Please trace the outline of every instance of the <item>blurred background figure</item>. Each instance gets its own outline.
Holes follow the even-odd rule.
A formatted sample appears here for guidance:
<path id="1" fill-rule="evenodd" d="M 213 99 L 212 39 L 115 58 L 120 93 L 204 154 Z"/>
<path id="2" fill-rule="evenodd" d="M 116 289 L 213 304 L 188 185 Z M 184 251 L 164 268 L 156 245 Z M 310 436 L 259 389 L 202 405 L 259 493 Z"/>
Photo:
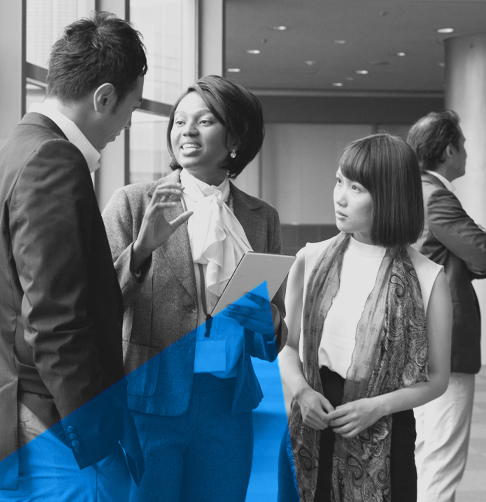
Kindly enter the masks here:
<path id="1" fill-rule="evenodd" d="M 419 477 L 419 502 L 453 502 L 466 465 L 474 397 L 475 375 L 481 369 L 481 326 L 479 305 L 471 280 L 486 278 L 486 233 L 465 211 L 455 195 L 451 182 L 465 174 L 466 160 L 465 138 L 460 127 L 458 114 L 450 110 L 431 113 L 417 121 L 409 131 L 408 141 L 417 155 L 422 173 L 425 215 L 424 231 L 414 247 L 431 260 L 443 266 L 451 293 L 453 313 L 451 359 L 451 373 L 447 390 L 441 397 L 414 410 L 417 422 L 416 458 Z"/>

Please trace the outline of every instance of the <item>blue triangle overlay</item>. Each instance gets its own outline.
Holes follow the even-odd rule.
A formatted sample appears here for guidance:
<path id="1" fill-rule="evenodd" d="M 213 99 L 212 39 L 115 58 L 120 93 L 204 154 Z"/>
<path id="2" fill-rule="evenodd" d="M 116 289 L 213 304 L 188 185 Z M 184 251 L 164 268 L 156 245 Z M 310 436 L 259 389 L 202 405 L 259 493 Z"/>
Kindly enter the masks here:
<path id="1" fill-rule="evenodd" d="M 283 390 L 278 363 L 278 359 L 271 363 L 256 358 L 252 358 L 254 369 L 263 391 L 264 397 L 257 409 L 253 411 L 254 431 L 254 444 L 253 463 L 246 501 L 255 502 L 277 500 L 277 475 L 279 451 L 282 435 L 287 427 L 287 420 Z M 0 463 L 0 475 L 4 480 L 11 476 L 16 476 L 18 456 L 27 455 L 31 452 L 37 454 L 42 453 L 51 464 L 54 469 L 62 467 L 62 464 L 56 465 L 56 458 L 50 458 L 49 451 L 49 441 L 52 441 L 52 432 L 48 430 L 8 457 Z M 162 354 L 167 357 L 172 349 L 179 342 L 175 343 L 128 375 L 131 385 L 136 384 L 137 380 L 143 381 L 151 374 L 150 367 L 159 364 L 159 358 Z M 77 421 L 85 413 L 90 416 L 94 406 L 104 407 L 104 392 L 73 413 L 78 414 Z M 252 292 L 268 300 L 268 293 L 266 281 L 255 288 Z M 49 492 L 49 483 L 57 484 L 63 482 L 59 479 L 54 477 L 43 479 L 42 483 L 43 491 Z M 249 299 L 243 296 L 232 305 L 255 305 Z M 262 311 L 263 321 L 271 323 L 271 311 Z M 15 496 L 15 491 L 7 492 L 0 490 L 0 500 L 17 500 L 13 498 L 3 498 L 2 492 Z M 225 316 L 226 309 L 214 317 Z M 126 378 L 114 385 L 124 385 Z M 273 331 L 273 324 L 270 324 L 269 332 Z M 67 453 L 73 458 L 70 450 L 66 448 Z M 32 498 L 36 497 L 36 493 L 29 493 Z M 66 486 L 66 494 L 70 488 Z"/>

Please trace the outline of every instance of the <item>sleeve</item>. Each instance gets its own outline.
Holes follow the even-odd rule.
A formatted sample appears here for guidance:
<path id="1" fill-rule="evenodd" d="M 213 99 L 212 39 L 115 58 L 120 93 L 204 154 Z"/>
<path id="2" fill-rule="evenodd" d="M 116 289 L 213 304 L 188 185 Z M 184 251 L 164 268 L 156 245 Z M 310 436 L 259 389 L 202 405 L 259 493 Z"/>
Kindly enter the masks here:
<path id="1" fill-rule="evenodd" d="M 253 338 L 250 351 L 252 356 L 271 361 L 275 360 L 278 354 L 286 344 L 288 334 L 288 330 L 285 321 L 285 309 L 284 296 L 286 282 L 285 280 L 271 301 L 278 309 L 281 319 L 279 327 L 275 335 L 275 342 L 266 342 L 259 333 L 253 333 Z M 278 212 L 272 207 L 271 212 L 268 217 L 268 231 L 267 235 L 268 245 L 268 253 L 281 254 L 281 230 Z"/>
<path id="2" fill-rule="evenodd" d="M 134 217 L 127 194 L 124 189 L 117 189 L 102 213 L 112 254 L 113 261 L 124 299 L 125 308 L 131 305 L 134 299 L 139 293 L 146 278 L 152 262 L 152 255 L 145 261 L 139 274 L 135 274 L 131 269 L 131 257 L 134 240 L 136 235 L 138 234 L 139 228 L 134 229 Z"/>
<path id="3" fill-rule="evenodd" d="M 90 177 L 85 161 L 78 149 L 65 140 L 53 140 L 43 144 L 31 157 L 21 172 L 13 189 L 9 210 L 12 249 L 23 294 L 21 307 L 25 341 L 32 349 L 34 363 L 42 381 L 53 397 L 67 437 L 71 440 L 73 452 L 81 468 L 105 457 L 114 449 L 121 431 L 121 421 L 113 407 L 126 405 L 116 392 L 106 391 L 109 386 L 108 378 L 99 363 L 92 320 L 88 314 L 89 258 L 92 239 L 93 211 L 97 209 Z M 103 400 L 94 399 L 104 393 Z"/>
<path id="4" fill-rule="evenodd" d="M 464 210 L 460 202 L 454 194 L 448 190 L 438 189 L 431 194 L 427 203 L 427 218 L 430 230 L 436 238 L 440 242 L 449 250 L 466 263 L 469 270 L 474 274 L 481 276 L 486 276 L 486 234 Z"/>

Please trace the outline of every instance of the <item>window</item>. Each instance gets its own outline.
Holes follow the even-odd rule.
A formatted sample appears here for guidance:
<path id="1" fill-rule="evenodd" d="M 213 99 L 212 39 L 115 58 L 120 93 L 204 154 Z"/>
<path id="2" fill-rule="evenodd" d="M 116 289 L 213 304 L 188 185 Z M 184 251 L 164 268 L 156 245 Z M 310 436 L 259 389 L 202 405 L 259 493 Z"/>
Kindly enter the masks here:
<path id="1" fill-rule="evenodd" d="M 167 151 L 166 140 L 168 117 L 171 106 L 183 91 L 183 70 L 184 12 L 188 3 L 180 0 L 132 0 L 130 4 L 130 20 L 141 33 L 147 50 L 148 70 L 144 84 L 144 102 L 140 110 L 133 114 L 130 132 L 130 157 L 127 183 L 157 180 L 170 172 L 170 157 Z M 190 26 L 190 30 L 195 31 L 195 26 Z"/>
<path id="2" fill-rule="evenodd" d="M 94 8 L 94 0 L 27 0 L 26 5 L 26 59 L 27 63 L 26 106 L 26 112 L 32 103 L 44 101 L 47 72 L 46 70 L 51 47 L 56 40 L 62 35 L 64 27 L 77 19 L 88 15 Z"/>

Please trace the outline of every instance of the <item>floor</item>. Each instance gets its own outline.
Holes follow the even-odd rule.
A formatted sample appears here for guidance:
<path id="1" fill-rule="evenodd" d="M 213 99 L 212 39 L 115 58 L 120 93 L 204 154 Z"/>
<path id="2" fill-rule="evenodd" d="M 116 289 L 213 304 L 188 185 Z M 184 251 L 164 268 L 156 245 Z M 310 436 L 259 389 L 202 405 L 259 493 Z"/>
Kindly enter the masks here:
<path id="1" fill-rule="evenodd" d="M 285 399 L 288 403 L 288 392 L 282 388 L 278 366 L 278 362 L 270 363 L 254 359 L 254 366 L 265 396 L 261 404 L 254 412 L 255 442 L 252 472 L 246 502 L 277 502 L 277 468 L 279 445 L 286 424 Z M 476 380 L 476 390 L 468 462 L 464 476 L 456 496 L 455 502 L 486 502 L 486 366 L 483 367 Z"/>
<path id="2" fill-rule="evenodd" d="M 471 434 L 469 449 L 468 461 L 465 473 L 457 493 L 455 502 L 486 502 L 486 366 L 483 366 L 481 372 L 477 375 Z"/>

